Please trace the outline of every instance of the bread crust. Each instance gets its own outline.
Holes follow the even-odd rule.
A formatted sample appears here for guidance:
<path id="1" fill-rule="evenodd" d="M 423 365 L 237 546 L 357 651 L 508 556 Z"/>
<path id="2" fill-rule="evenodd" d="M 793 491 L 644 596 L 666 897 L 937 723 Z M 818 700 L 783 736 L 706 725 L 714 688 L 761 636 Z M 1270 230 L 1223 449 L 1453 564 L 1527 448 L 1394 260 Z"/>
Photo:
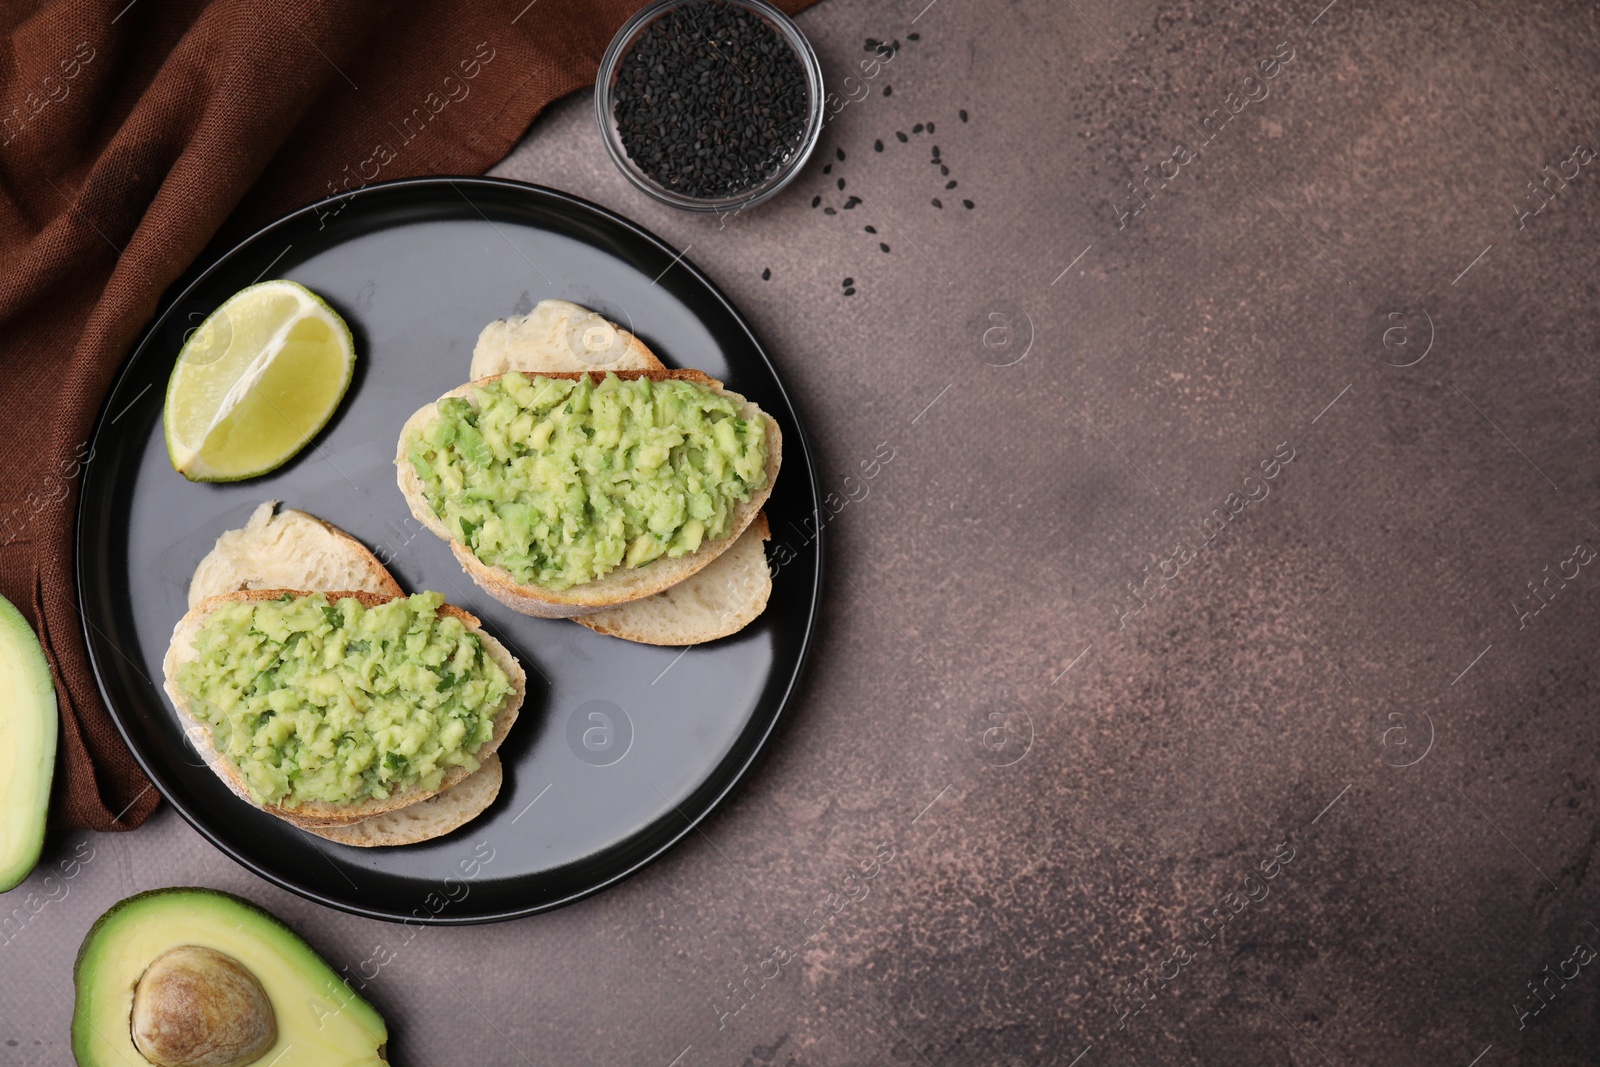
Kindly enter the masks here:
<path id="1" fill-rule="evenodd" d="M 670 588 L 704 568 L 729 548 L 753 521 L 769 497 L 781 466 L 782 438 L 775 419 L 744 398 L 698 370 L 666 369 L 658 371 L 611 372 L 624 381 L 647 377 L 654 381 L 685 381 L 704 386 L 740 402 L 741 417 L 763 416 L 767 431 L 767 484 L 733 509 L 728 536 L 703 543 L 697 551 L 677 558 L 660 557 L 645 567 L 632 569 L 619 566 L 597 579 L 559 591 L 535 585 L 521 585 L 505 569 L 482 562 L 445 527 L 426 502 L 420 480 L 406 455 L 406 438 L 437 415 L 436 400 L 415 412 L 401 429 L 395 459 L 397 482 L 414 517 L 447 543 L 467 574 L 492 597 L 521 614 L 547 618 L 572 618 L 642 599 Z M 608 372 L 555 372 L 530 376 L 576 381 L 582 374 L 600 382 Z M 498 380 L 498 374 L 451 390 L 442 399 L 469 395 L 471 389 Z"/>
<path id="2" fill-rule="evenodd" d="M 373 798 L 356 804 L 307 803 L 293 808 L 258 804 L 249 796 L 240 769 L 214 748 L 209 727 L 196 717 L 175 683 L 179 666 L 196 658 L 194 639 L 210 614 L 224 603 L 276 600 L 286 593 L 296 597 L 313 595 L 305 590 L 272 590 L 244 590 L 207 598 L 190 610 L 176 625 L 163 664 L 164 688 L 185 725 L 187 735 L 205 762 L 241 799 L 300 828 L 349 825 L 426 799 L 452 787 L 473 772 L 462 766 L 450 767 L 436 789 L 429 790 L 417 785 L 398 790 L 381 800 Z M 504 705 L 495 716 L 492 736 L 473 755 L 480 763 L 498 749 L 517 717 L 526 695 L 526 673 L 504 644 L 482 629 L 481 621 L 462 609 L 445 603 L 438 612 L 461 620 L 470 632 L 478 634 L 486 653 L 505 671 L 512 687 Z M 323 593 L 330 602 L 352 597 L 369 608 L 401 597 L 360 591 L 332 591 Z"/>

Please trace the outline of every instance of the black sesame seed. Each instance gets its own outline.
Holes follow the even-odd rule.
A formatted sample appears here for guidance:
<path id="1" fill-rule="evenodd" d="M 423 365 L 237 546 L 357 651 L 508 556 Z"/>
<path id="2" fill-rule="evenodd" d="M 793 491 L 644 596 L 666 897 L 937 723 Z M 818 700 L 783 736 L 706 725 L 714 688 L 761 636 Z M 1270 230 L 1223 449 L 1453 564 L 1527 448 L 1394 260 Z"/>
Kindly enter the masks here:
<path id="1" fill-rule="evenodd" d="M 931 201 L 932 205 L 936 208 L 942 209 L 943 206 L 941 200 L 938 198 L 933 198 Z"/>
<path id="2" fill-rule="evenodd" d="M 827 215 L 832 216 L 837 214 L 836 210 L 831 206 L 823 209 L 824 214 Z"/>
<path id="3" fill-rule="evenodd" d="M 883 90 L 883 95 L 886 97 L 892 95 L 892 85 L 888 85 L 886 84 Z"/>
<path id="4" fill-rule="evenodd" d="M 864 227 L 864 231 L 870 234 L 876 234 L 877 232 L 876 228 L 871 225 L 867 225 Z"/>
<path id="5" fill-rule="evenodd" d="M 964 109 L 962 109 L 958 112 L 960 120 L 964 123 L 968 122 L 968 112 Z"/>
<path id="6" fill-rule="evenodd" d="M 874 150 L 881 153 L 884 149 L 883 140 L 879 139 L 874 141 Z"/>
<path id="7" fill-rule="evenodd" d="M 909 138 L 904 132 L 897 131 L 895 137 L 903 143 L 908 142 Z"/>
<path id="8" fill-rule="evenodd" d="M 879 246 L 881 251 L 885 253 L 890 253 L 890 247 L 887 243 L 880 242 Z"/>
<path id="9" fill-rule="evenodd" d="M 842 177 L 837 180 L 837 186 L 839 190 L 845 189 L 846 185 L 846 180 Z"/>
<path id="10" fill-rule="evenodd" d="M 843 148 L 836 148 L 836 156 L 839 161 L 844 161 L 846 157 Z"/>
<path id="11" fill-rule="evenodd" d="M 844 296 L 851 296 L 855 295 L 856 291 L 853 287 L 849 288 L 846 288 L 843 293 Z"/>
<path id="12" fill-rule="evenodd" d="M 924 129 L 924 123 L 917 123 L 912 128 L 912 133 L 917 134 L 922 133 Z"/>
<path id="13" fill-rule="evenodd" d="M 808 103 L 805 74 L 797 56 L 770 24 L 723 0 L 692 0 L 649 23 L 618 66 L 613 112 L 624 151 L 640 170 L 664 188 L 695 198 L 729 197 L 766 181 L 793 153 L 803 134 Z"/>
<path id="14" fill-rule="evenodd" d="M 934 145 L 932 148 L 932 155 L 935 159 L 939 158 L 941 154 L 940 149 L 938 145 Z"/>
<path id="15" fill-rule="evenodd" d="M 934 133 L 935 127 L 934 123 L 931 121 L 927 123 L 927 132 L 930 134 Z"/>
<path id="16" fill-rule="evenodd" d="M 866 38 L 864 45 L 864 51 L 873 51 L 881 47 L 881 42 L 872 38 Z"/>
<path id="17" fill-rule="evenodd" d="M 847 200 L 843 206 L 844 210 L 850 210 L 862 202 L 859 197 L 852 195 Z"/>
<path id="18" fill-rule="evenodd" d="M 770 280 L 771 276 L 771 272 L 770 268 L 763 269 L 762 276 L 762 280 L 766 281 Z"/>
<path id="19" fill-rule="evenodd" d="M 948 166 L 941 163 L 940 169 L 941 173 L 941 176 L 949 176 L 949 170 Z"/>
<path id="20" fill-rule="evenodd" d="M 854 285 L 854 281 L 853 277 L 846 277 L 841 284 L 845 287 L 850 287 Z"/>
<path id="21" fill-rule="evenodd" d="M 813 208 L 815 208 L 819 206 L 821 202 L 821 198 L 819 194 L 818 196 L 814 196 L 810 206 Z"/>
<path id="22" fill-rule="evenodd" d="M 946 183 L 945 187 L 947 190 L 950 189 L 956 188 L 958 183 L 956 180 L 952 179 Z"/>
<path id="23" fill-rule="evenodd" d="M 830 174 L 832 170 L 832 164 L 826 164 L 823 168 L 823 174 Z"/>
<path id="24" fill-rule="evenodd" d="M 973 209 L 975 205 L 972 201 L 968 199 L 964 199 L 962 202 L 964 207 L 969 210 Z"/>
<path id="25" fill-rule="evenodd" d="M 908 33 L 908 40 L 915 41 L 920 40 L 920 34 L 916 32 Z"/>

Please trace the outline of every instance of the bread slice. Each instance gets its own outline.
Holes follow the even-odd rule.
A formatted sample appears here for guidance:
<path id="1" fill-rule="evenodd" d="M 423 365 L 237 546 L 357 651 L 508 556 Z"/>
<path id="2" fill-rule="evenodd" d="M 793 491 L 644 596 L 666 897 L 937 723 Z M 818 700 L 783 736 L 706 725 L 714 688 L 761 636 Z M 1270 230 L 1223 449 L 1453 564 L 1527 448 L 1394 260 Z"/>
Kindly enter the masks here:
<path id="1" fill-rule="evenodd" d="M 244 528 L 223 533 L 195 570 L 187 594 L 190 609 L 209 597 L 246 589 L 284 588 L 318 590 L 356 590 L 398 596 L 404 592 L 380 561 L 355 538 L 304 512 L 288 508 L 274 515 L 278 501 L 268 500 L 257 507 Z"/>
<path id="2" fill-rule="evenodd" d="M 197 657 L 193 642 L 208 616 L 225 602 L 275 600 L 284 594 L 307 595 L 303 590 L 239 590 L 201 601 L 178 621 L 163 664 L 164 686 L 202 759 L 243 799 L 253 804 L 238 768 L 214 748 L 209 727 L 194 714 L 175 684 L 179 666 Z M 312 802 L 291 808 L 275 805 L 256 805 L 268 812 L 302 828 L 348 825 L 420 802 L 447 790 L 466 779 L 471 772 L 460 766 L 449 769 L 437 789 L 429 790 L 418 784 L 398 791 L 381 800 L 374 798 L 354 804 Z M 484 630 L 476 617 L 447 603 L 439 611 L 457 618 L 481 638 L 485 652 L 506 672 L 512 688 L 504 704 L 496 714 L 492 736 L 473 754 L 481 762 L 496 751 L 515 721 L 526 694 L 526 673 L 505 646 Z M 331 602 L 350 596 L 371 607 L 397 598 L 391 595 L 357 591 L 330 591 L 325 593 Z"/>
<path id="3" fill-rule="evenodd" d="M 491 322 L 481 331 L 472 356 L 470 378 L 475 381 L 515 370 L 544 373 L 597 370 L 623 371 L 628 370 L 660 371 L 666 368 L 640 339 L 591 310 L 564 300 L 542 300 L 527 314 Z"/>
<path id="4" fill-rule="evenodd" d="M 767 485 L 733 508 L 729 535 L 703 543 L 697 551 L 675 558 L 662 557 L 641 568 L 618 567 L 599 578 L 562 590 L 518 583 L 505 569 L 478 561 L 469 548 L 451 534 L 425 501 L 420 480 L 406 455 L 405 440 L 437 416 L 436 404 L 425 405 L 409 418 L 400 433 L 396 455 L 397 481 L 414 517 L 447 542 L 468 575 L 498 601 L 521 613 L 537 617 L 564 618 L 583 615 L 653 596 L 696 574 L 729 548 L 753 521 L 770 494 L 781 464 L 782 440 L 776 421 L 738 394 L 725 390 L 721 383 L 695 370 L 623 371 L 617 377 L 629 380 L 648 377 L 655 381 L 676 380 L 705 385 L 740 402 L 740 416 L 749 419 L 762 414 L 767 428 Z M 439 399 L 470 395 L 473 387 L 495 380 L 496 376 L 453 389 Z M 545 373 L 548 378 L 577 379 L 578 373 Z"/>
<path id="5" fill-rule="evenodd" d="M 771 536 L 764 512 L 713 563 L 677 585 L 648 597 L 587 615 L 573 616 L 573 620 L 601 633 L 635 642 L 676 646 L 697 644 L 728 636 L 740 630 L 763 611 L 771 593 L 771 576 L 762 543 Z M 471 378 L 477 380 L 514 370 L 531 375 L 589 369 L 576 363 L 594 358 L 598 338 L 608 353 L 620 337 L 626 349 L 604 368 L 612 370 L 665 370 L 664 366 L 642 341 L 587 309 L 563 300 L 543 300 L 529 315 L 491 322 L 480 334 L 471 365 Z"/>
<path id="6" fill-rule="evenodd" d="M 364 847 L 407 845 L 429 840 L 451 832 L 475 818 L 490 806 L 499 794 L 504 779 L 500 758 L 496 752 L 483 761 L 479 770 L 468 775 L 453 787 L 428 798 L 395 810 L 343 826 L 305 827 L 306 832 L 346 845 Z"/>

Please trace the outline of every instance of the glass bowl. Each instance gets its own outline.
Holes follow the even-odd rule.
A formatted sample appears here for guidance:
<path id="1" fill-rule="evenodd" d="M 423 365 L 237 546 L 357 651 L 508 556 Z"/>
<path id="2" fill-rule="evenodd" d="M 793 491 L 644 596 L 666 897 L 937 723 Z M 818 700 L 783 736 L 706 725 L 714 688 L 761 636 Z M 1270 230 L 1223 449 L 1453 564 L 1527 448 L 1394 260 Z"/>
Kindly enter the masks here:
<path id="1" fill-rule="evenodd" d="M 779 158 L 763 181 L 721 198 L 692 197 L 667 188 L 646 174 L 626 153 L 615 117 L 614 92 L 621 63 L 645 30 L 660 18 L 697 0 L 654 0 L 629 19 L 613 38 L 600 63 L 595 92 L 596 116 L 605 145 L 615 165 L 635 186 L 658 201 L 685 210 L 712 213 L 736 212 L 772 197 L 798 174 L 819 142 L 823 120 L 823 84 L 820 64 L 810 43 L 787 15 L 764 0 L 719 0 L 726 4 L 743 9 L 765 20 L 792 49 L 806 78 L 807 102 L 806 126 L 802 135 L 787 153 Z"/>

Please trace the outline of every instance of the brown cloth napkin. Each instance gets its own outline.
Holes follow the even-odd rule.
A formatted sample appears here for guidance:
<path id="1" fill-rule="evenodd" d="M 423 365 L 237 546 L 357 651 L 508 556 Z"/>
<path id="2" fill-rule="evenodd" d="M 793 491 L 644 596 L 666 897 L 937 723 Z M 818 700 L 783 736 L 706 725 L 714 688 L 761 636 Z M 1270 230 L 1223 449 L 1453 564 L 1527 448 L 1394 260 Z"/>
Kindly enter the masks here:
<path id="1" fill-rule="evenodd" d="M 167 288 L 216 236 L 232 240 L 300 205 L 371 182 L 432 173 L 481 173 L 504 156 L 547 102 L 592 83 L 604 47 L 641 0 L 531 0 L 382 3 L 371 0 L 64 0 L 44 3 L 0 0 L 0 408 L 0 589 L 34 624 L 52 666 L 61 707 L 62 735 L 52 806 L 53 826 L 129 830 L 149 817 L 160 799 L 121 740 L 92 680 L 77 609 L 72 545 L 77 485 L 95 418 L 115 373 Z M 794 12 L 809 0 L 788 0 L 779 6 Z"/>

